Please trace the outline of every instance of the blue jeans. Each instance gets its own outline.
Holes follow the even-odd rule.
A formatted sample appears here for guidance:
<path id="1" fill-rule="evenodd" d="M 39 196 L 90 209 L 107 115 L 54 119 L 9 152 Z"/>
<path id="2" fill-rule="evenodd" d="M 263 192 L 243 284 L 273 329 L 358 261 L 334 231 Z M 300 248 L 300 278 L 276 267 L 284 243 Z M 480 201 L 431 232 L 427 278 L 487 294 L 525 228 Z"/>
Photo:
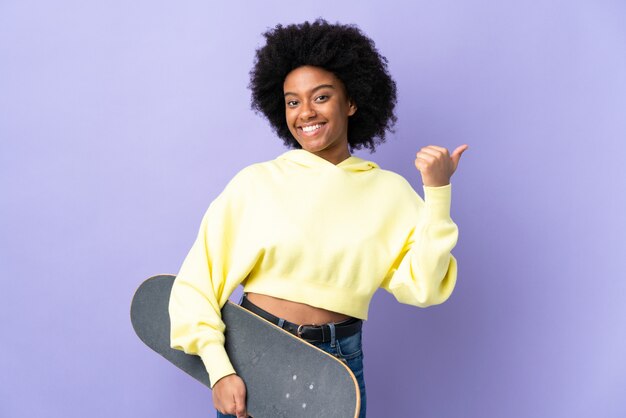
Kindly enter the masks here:
<path id="1" fill-rule="evenodd" d="M 361 405 L 359 418 L 366 418 L 366 392 L 363 369 L 362 335 L 362 331 L 351 336 L 324 343 L 310 343 L 321 349 L 337 357 L 346 363 L 355 376 L 360 389 Z M 222 414 L 217 410 L 217 418 L 237 418 L 233 415 L 226 415 Z"/>

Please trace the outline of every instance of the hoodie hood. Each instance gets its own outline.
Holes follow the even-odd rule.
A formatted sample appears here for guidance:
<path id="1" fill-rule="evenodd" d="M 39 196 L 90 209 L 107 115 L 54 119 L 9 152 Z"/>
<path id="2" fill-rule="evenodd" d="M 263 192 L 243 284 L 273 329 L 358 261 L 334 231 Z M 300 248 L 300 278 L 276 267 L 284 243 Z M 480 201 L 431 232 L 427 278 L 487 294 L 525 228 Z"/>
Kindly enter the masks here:
<path id="1" fill-rule="evenodd" d="M 296 149 L 285 152 L 277 158 L 279 159 L 286 160 L 308 168 L 318 168 L 332 165 L 347 171 L 368 171 L 379 167 L 375 162 L 362 159 L 353 155 L 336 165 L 323 158 L 303 149 Z"/>

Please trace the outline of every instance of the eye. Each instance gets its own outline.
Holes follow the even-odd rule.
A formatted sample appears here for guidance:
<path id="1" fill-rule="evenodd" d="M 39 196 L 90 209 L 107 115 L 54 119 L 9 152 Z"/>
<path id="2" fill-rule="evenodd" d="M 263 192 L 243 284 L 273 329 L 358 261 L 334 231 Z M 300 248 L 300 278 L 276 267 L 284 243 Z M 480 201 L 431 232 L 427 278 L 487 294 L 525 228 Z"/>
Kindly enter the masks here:
<path id="1" fill-rule="evenodd" d="M 291 100 L 286 102 L 287 107 L 293 107 L 297 105 L 299 103 L 295 100 Z"/>
<path id="2" fill-rule="evenodd" d="M 323 102 L 327 100 L 328 100 L 329 96 L 325 95 L 321 95 L 315 98 L 317 99 L 314 99 L 318 102 Z"/>

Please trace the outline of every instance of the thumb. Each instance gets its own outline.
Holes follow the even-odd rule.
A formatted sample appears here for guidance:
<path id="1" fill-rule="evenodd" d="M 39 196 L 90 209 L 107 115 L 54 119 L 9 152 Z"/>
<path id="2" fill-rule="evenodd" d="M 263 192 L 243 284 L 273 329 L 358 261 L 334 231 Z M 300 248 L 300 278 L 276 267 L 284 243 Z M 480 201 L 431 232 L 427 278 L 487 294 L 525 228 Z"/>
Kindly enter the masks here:
<path id="1" fill-rule="evenodd" d="M 235 396 L 235 407 L 236 417 L 239 418 L 248 418 L 248 413 L 247 415 L 245 400 L 245 394 L 242 396 Z"/>
<path id="2" fill-rule="evenodd" d="M 451 155 L 451 158 L 454 164 L 454 168 L 456 171 L 456 167 L 457 167 L 462 154 L 470 147 L 466 144 L 465 144 L 456 148 Z"/>

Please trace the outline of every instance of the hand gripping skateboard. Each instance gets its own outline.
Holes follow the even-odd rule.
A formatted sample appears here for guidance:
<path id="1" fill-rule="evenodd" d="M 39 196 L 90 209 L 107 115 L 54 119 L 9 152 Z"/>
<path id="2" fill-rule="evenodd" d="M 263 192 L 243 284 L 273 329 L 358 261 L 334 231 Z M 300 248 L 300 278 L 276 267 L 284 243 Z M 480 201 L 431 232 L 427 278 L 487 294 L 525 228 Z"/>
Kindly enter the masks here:
<path id="1" fill-rule="evenodd" d="M 247 412 L 255 418 L 289 418 L 300 417 L 357 418 L 360 406 L 360 393 L 355 377 L 347 366 L 337 358 L 306 342 L 229 300 L 222 309 L 222 318 L 226 325 L 225 336 L 225 348 L 237 373 L 245 381 L 247 392 Z M 131 320 L 134 330 L 142 341 L 159 354 L 206 386 L 210 387 L 209 377 L 200 357 L 170 348 L 170 322 L 168 308 L 170 295 L 175 275 L 159 275 L 147 279 L 136 291 L 131 304 Z"/>

